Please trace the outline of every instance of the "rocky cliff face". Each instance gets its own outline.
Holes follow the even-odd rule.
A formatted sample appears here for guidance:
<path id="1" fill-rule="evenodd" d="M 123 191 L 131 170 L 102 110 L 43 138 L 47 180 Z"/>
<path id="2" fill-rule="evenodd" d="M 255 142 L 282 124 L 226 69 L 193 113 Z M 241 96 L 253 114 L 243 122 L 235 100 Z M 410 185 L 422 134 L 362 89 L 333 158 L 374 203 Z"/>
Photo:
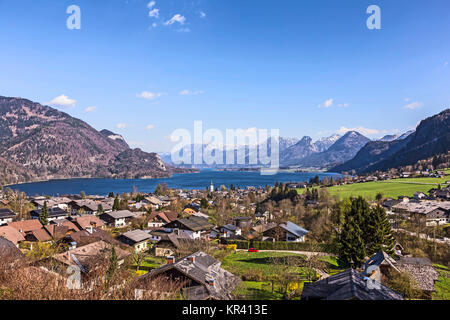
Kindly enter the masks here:
<path id="1" fill-rule="evenodd" d="M 132 177 L 136 178 L 145 177 L 164 177 L 169 176 L 171 172 L 166 168 L 157 154 L 144 152 L 140 150 L 131 150 L 125 141 L 121 136 L 107 130 L 99 132 L 84 122 L 58 110 L 25 99 L 17 98 L 0 97 L 0 161 L 6 170 L 0 171 L 1 183 L 14 183 L 41 180 L 82 177 Z"/>

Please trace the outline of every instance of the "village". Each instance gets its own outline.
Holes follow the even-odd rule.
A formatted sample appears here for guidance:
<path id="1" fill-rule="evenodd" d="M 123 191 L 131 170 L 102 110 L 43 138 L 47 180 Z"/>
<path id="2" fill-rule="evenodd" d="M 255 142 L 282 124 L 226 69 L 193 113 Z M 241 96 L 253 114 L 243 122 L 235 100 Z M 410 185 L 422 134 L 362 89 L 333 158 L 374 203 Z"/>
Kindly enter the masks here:
<path id="1" fill-rule="evenodd" d="M 312 178 L 310 182 L 281 184 L 259 188 L 214 187 L 213 182 L 203 190 L 176 190 L 160 184 L 153 193 L 141 193 L 135 189 L 123 195 L 111 193 L 107 196 L 66 195 L 56 197 L 44 196 L 28 197 L 19 192 L 4 188 L 2 194 L 0 216 L 0 238 L 2 275 L 0 279 L 0 299 L 8 299 L 8 280 L 14 285 L 14 279 L 7 279 L 12 266 L 30 281 L 46 281 L 55 284 L 53 293 L 45 293 L 51 286 L 43 287 L 42 297 L 52 298 L 54 294 L 76 298 L 107 299 L 119 296 L 125 299 L 171 299 L 180 298 L 189 300 L 268 299 L 311 300 L 315 299 L 362 300 L 445 299 L 449 297 L 449 259 L 450 189 L 446 187 L 429 193 L 417 192 L 412 197 L 400 196 L 395 199 L 379 196 L 376 200 L 367 202 L 361 198 L 347 199 L 352 207 L 359 202 L 373 213 L 380 209 L 389 226 L 383 226 L 384 237 L 393 239 L 366 248 L 361 259 L 352 253 L 346 264 L 342 262 L 345 224 L 339 224 L 343 214 L 338 207 L 344 203 L 329 195 L 324 185 L 331 183 Z M 332 184 L 362 183 L 366 176 L 331 182 Z M 22 293 L 21 297 L 10 288 L 14 298 L 30 298 Z M 93 295 L 100 285 L 103 289 L 101 297 Z"/>

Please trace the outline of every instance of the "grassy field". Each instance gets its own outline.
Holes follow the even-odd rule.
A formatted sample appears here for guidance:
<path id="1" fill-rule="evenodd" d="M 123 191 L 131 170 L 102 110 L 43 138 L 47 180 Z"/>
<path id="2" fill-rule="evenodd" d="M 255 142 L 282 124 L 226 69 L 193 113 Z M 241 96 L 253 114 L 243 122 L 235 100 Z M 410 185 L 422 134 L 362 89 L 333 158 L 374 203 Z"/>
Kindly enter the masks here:
<path id="1" fill-rule="evenodd" d="M 337 195 L 341 199 L 354 196 L 361 196 L 369 200 L 374 200 L 377 193 L 381 192 L 384 197 L 396 198 L 403 195 L 409 197 L 413 196 L 415 192 L 421 192 L 428 193 L 429 190 L 433 188 L 437 188 L 438 184 L 425 184 L 397 182 L 390 182 L 383 181 L 379 182 L 373 182 L 357 183 L 349 185 L 335 186 L 328 188 L 330 195 Z"/>
<path id="2" fill-rule="evenodd" d="M 431 188 L 437 188 L 439 184 L 443 188 L 447 186 L 445 182 L 450 180 L 450 169 L 445 170 L 447 176 L 443 178 L 429 178 L 425 177 L 417 178 L 404 178 L 373 182 L 358 183 L 340 186 L 335 186 L 327 188 L 328 192 L 333 196 L 337 195 L 340 199 L 357 196 L 362 196 L 368 200 L 374 200 L 377 193 L 381 192 L 384 197 L 396 198 L 403 195 L 411 197 L 416 192 L 422 192 L 427 193 Z M 306 192 L 306 188 L 301 188 L 296 190 L 300 195 Z"/>
<path id="3" fill-rule="evenodd" d="M 280 284 L 275 283 L 272 293 L 272 284 L 269 280 L 281 270 L 272 264 L 271 258 L 278 258 L 290 256 L 296 256 L 305 257 L 302 255 L 296 255 L 291 253 L 273 252 L 260 252 L 256 253 L 240 252 L 236 252 L 229 255 L 222 260 L 222 267 L 238 276 L 245 276 L 255 270 L 260 270 L 261 276 L 260 281 L 243 281 L 240 286 L 236 289 L 234 293 L 247 299 L 264 300 L 278 300 L 283 298 L 283 294 L 284 288 L 280 288 Z M 325 256 L 320 259 L 325 262 L 327 267 L 324 271 L 332 275 L 340 272 L 343 269 L 339 267 L 335 257 Z M 305 279 L 310 270 L 305 267 L 290 267 L 287 272 L 298 274 Z M 298 290 L 300 293 L 306 280 L 302 280 L 297 283 L 293 283 L 293 285 L 298 285 Z M 300 299 L 298 296 L 293 299 Z"/>
<path id="4" fill-rule="evenodd" d="M 443 178 L 426 177 L 416 178 L 403 178 L 388 180 L 395 183 L 397 182 L 414 183 L 433 184 L 438 184 L 445 185 L 445 182 L 450 180 L 450 176 L 446 176 Z"/>
<path id="5" fill-rule="evenodd" d="M 247 281 L 243 281 L 234 291 L 233 293 L 242 297 L 245 297 L 246 300 L 280 300 L 283 298 L 283 294 L 280 292 L 280 288 L 275 286 L 272 293 L 271 282 Z"/>
<path id="6" fill-rule="evenodd" d="M 298 255 L 290 253 L 268 252 L 262 252 L 252 253 L 241 251 L 229 254 L 222 262 L 222 267 L 227 270 L 235 274 L 240 276 L 244 275 L 248 272 L 254 270 L 261 270 L 262 274 L 264 278 L 272 276 L 277 271 L 276 266 L 272 263 L 271 258 L 279 257 L 294 256 L 298 256 L 303 257 L 302 255 Z M 307 269 L 300 267 L 292 267 L 288 272 L 303 274 L 307 274 Z"/>
<path id="7" fill-rule="evenodd" d="M 138 276 L 146 273 L 150 270 L 158 268 L 162 265 L 166 264 L 167 262 L 166 258 L 162 257 L 158 257 L 148 256 L 150 257 L 146 257 L 144 261 L 140 264 L 140 269 L 141 270 L 137 271 Z M 135 264 L 131 267 L 135 270 L 136 270 L 136 266 Z"/>
<path id="8" fill-rule="evenodd" d="M 321 257 L 321 260 L 325 262 L 327 267 L 326 268 L 324 271 L 330 275 L 334 275 L 341 272 L 345 270 L 345 268 L 343 268 L 338 264 L 337 257 L 333 256 L 325 256 Z"/>
<path id="9" fill-rule="evenodd" d="M 434 266 L 438 271 L 440 275 L 438 280 L 435 284 L 435 287 L 436 291 L 433 295 L 433 300 L 450 300 L 450 268 L 449 268 L 445 266 L 435 264 Z"/>

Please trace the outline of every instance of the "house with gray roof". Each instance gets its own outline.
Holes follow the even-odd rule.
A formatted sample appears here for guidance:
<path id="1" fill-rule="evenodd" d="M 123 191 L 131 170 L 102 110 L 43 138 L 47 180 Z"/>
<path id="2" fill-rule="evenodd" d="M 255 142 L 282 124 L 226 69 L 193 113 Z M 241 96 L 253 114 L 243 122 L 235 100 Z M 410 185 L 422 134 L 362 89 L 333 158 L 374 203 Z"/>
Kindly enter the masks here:
<path id="1" fill-rule="evenodd" d="M 403 300 L 403 296 L 399 293 L 393 290 L 379 282 L 369 278 L 353 269 L 349 269 L 342 272 L 313 283 L 305 282 L 301 298 L 301 300 Z"/>
<path id="2" fill-rule="evenodd" d="M 107 224 L 111 226 L 118 227 L 122 227 L 127 225 L 132 219 L 136 217 L 136 214 L 128 210 L 120 210 L 118 211 L 114 211 L 105 213 L 99 216 L 99 218 L 103 220 Z"/>
<path id="3" fill-rule="evenodd" d="M 130 231 L 129 231 L 121 235 L 120 234 L 119 240 L 123 243 L 130 246 L 134 247 L 136 253 L 146 251 L 148 248 L 148 242 L 151 236 L 148 232 L 138 229 Z"/>
<path id="4" fill-rule="evenodd" d="M 232 299 L 232 292 L 240 282 L 240 278 L 227 271 L 221 267 L 221 262 L 201 251 L 199 251 L 176 261 L 174 258 L 169 259 L 169 263 L 159 268 L 153 270 L 139 278 L 139 286 L 141 290 L 145 290 L 146 286 L 146 282 L 155 277 L 161 277 L 165 278 L 169 281 L 176 281 L 183 283 L 182 294 L 187 300 L 228 300 Z"/>
<path id="5" fill-rule="evenodd" d="M 47 219 L 49 222 L 54 220 L 68 218 L 69 216 L 69 212 L 62 209 L 58 207 L 51 207 L 53 208 L 48 208 L 48 219 Z M 34 219 L 39 219 L 40 215 L 41 215 L 42 209 L 38 209 L 36 210 L 32 210 L 30 213 L 31 218 Z"/>
<path id="6" fill-rule="evenodd" d="M 423 292 L 423 298 L 431 299 L 435 288 L 434 284 L 438 280 L 439 274 L 432 265 L 431 261 L 426 258 L 422 258 L 398 256 L 394 258 L 383 252 L 379 252 L 369 259 L 365 264 L 363 275 L 385 284 L 388 282 L 389 278 L 399 273 L 408 273 L 414 280 L 417 284 L 418 288 Z"/>
<path id="7" fill-rule="evenodd" d="M 199 239 L 203 237 L 209 237 L 210 233 L 214 226 L 206 219 L 200 217 L 194 216 L 190 216 L 190 217 L 178 219 L 169 223 L 164 226 L 164 228 L 175 229 L 183 230 L 190 238 L 195 239 Z"/>
<path id="8" fill-rule="evenodd" d="M 276 225 L 268 229 L 263 232 L 263 241 L 276 241 L 297 242 L 304 242 L 305 238 L 309 231 L 299 226 L 292 222 L 288 221 L 287 222 Z"/>
<path id="9" fill-rule="evenodd" d="M 223 238 L 233 238 L 239 236 L 241 236 L 242 232 L 241 228 L 233 224 L 227 224 L 218 228 L 213 228 L 211 232 L 211 238 L 215 238 L 219 236 Z"/>
<path id="10" fill-rule="evenodd" d="M 174 256 L 178 256 L 178 250 L 184 246 L 196 240 L 191 239 L 186 233 L 181 230 L 163 230 L 153 230 L 150 232 L 152 239 L 157 238 L 157 243 L 153 246 L 155 256 L 163 257 Z"/>
<path id="11" fill-rule="evenodd" d="M 12 222 L 13 220 L 16 216 L 16 214 L 10 210 L 6 208 L 1 208 L 0 211 L 0 226 L 5 225 L 8 223 Z"/>

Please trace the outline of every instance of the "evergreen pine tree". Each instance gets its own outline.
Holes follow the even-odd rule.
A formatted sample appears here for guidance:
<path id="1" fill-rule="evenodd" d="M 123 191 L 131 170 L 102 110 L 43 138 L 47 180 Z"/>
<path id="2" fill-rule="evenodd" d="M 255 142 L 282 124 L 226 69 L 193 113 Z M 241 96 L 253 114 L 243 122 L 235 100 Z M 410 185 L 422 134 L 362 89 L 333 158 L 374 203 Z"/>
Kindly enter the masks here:
<path id="1" fill-rule="evenodd" d="M 40 213 L 39 218 L 40 221 L 44 226 L 48 224 L 48 213 L 47 202 L 45 201 Z"/>
<path id="2" fill-rule="evenodd" d="M 366 245 L 367 254 L 372 255 L 380 251 L 384 251 L 389 254 L 394 253 L 395 239 L 392 234 L 392 230 L 391 225 L 388 220 L 386 214 L 385 210 L 382 206 L 377 206 L 371 210 L 371 218 L 369 223 L 370 231 L 369 230 L 370 238 Z"/>
<path id="3" fill-rule="evenodd" d="M 358 198 L 352 199 L 351 215 L 354 217 L 355 223 L 359 226 L 362 231 L 362 238 L 364 242 L 370 242 L 370 234 L 371 228 L 370 230 L 371 220 L 371 210 L 369 205 L 367 201 L 363 197 L 359 196 Z"/>
<path id="4" fill-rule="evenodd" d="M 261 204 L 258 202 L 256 205 L 255 213 L 261 213 L 262 211 Z"/>
<path id="5" fill-rule="evenodd" d="M 120 202 L 117 194 L 116 197 L 115 197 L 112 209 L 114 211 L 118 211 L 120 207 Z"/>
<path id="6" fill-rule="evenodd" d="M 118 260 L 115 248 L 113 245 L 111 255 L 109 269 L 108 267 L 107 274 L 107 278 L 109 282 L 118 268 Z"/>
<path id="7" fill-rule="evenodd" d="M 359 267 L 363 263 L 366 256 L 365 246 L 362 235 L 362 231 L 356 223 L 352 217 L 348 217 L 343 227 L 340 237 L 339 254 L 339 261 L 345 265 L 350 265 L 354 268 Z"/>
<path id="8" fill-rule="evenodd" d="M 351 200 L 351 206 L 342 206 L 341 209 L 345 210 L 344 215 L 344 223 L 340 231 L 338 238 L 339 259 L 343 264 L 350 265 L 354 268 L 358 267 L 363 263 L 366 256 L 366 249 L 365 240 L 367 236 L 365 233 L 365 216 L 371 211 L 366 201 L 361 197 Z"/>

